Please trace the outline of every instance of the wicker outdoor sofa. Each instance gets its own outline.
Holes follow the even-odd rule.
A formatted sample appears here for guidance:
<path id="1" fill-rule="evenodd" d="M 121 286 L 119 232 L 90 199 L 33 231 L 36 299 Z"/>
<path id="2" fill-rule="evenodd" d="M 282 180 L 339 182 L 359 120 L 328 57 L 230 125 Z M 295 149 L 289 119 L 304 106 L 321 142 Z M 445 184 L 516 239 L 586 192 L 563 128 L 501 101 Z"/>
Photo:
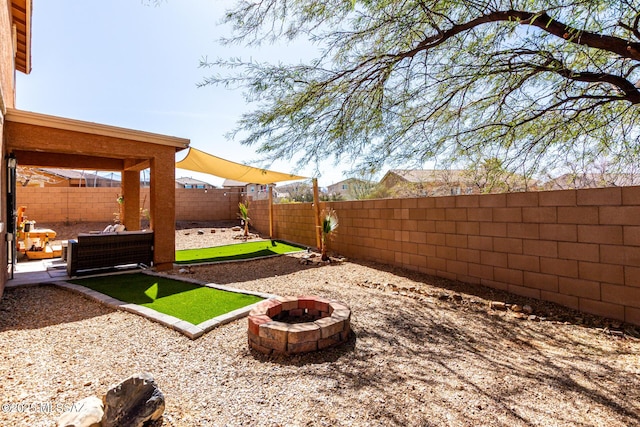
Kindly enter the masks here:
<path id="1" fill-rule="evenodd" d="M 153 261 L 154 235 L 152 231 L 126 231 L 117 233 L 79 234 L 77 240 L 69 240 L 67 254 L 67 271 L 69 276 L 75 276 L 79 274 L 126 265 L 140 265 L 151 266 Z"/>

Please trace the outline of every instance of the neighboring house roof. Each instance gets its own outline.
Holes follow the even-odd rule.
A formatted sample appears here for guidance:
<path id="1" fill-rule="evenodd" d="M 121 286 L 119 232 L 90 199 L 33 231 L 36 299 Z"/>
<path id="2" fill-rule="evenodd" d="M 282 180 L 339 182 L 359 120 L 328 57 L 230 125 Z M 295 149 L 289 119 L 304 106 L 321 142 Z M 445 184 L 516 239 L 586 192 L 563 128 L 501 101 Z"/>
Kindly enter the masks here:
<path id="1" fill-rule="evenodd" d="M 17 171 L 19 180 L 23 186 L 38 184 L 55 184 L 64 181 L 69 181 L 73 180 L 84 181 L 89 187 L 95 182 L 115 182 L 118 186 L 120 182 L 119 173 L 115 173 L 110 177 L 80 170 L 53 168 L 43 168 L 19 166 Z"/>
<path id="2" fill-rule="evenodd" d="M 243 187 L 249 184 L 250 183 L 244 182 L 242 182 L 229 179 L 225 179 L 222 185 L 222 186 L 226 188 L 229 187 Z"/>
<path id="3" fill-rule="evenodd" d="M 412 170 L 392 169 L 387 172 L 381 181 L 383 181 L 390 175 L 395 175 L 405 181 L 413 183 L 419 183 L 439 181 L 445 178 L 456 180 L 465 180 L 466 178 L 464 170 Z"/>
<path id="4" fill-rule="evenodd" d="M 16 29 L 16 40 L 17 42 L 15 60 L 15 69 L 28 75 L 31 70 L 31 32 L 32 0 L 10 0 L 11 8 L 11 20 Z"/>
<path id="5" fill-rule="evenodd" d="M 196 179 L 189 177 L 181 177 L 176 179 L 176 182 L 182 185 L 206 185 L 204 186 L 214 187 L 213 185 L 207 182 Z"/>
<path id="6" fill-rule="evenodd" d="M 567 173 L 546 182 L 544 186 L 548 190 L 562 189 L 597 188 L 606 187 L 615 187 L 640 185 L 640 174 L 616 173 Z"/>

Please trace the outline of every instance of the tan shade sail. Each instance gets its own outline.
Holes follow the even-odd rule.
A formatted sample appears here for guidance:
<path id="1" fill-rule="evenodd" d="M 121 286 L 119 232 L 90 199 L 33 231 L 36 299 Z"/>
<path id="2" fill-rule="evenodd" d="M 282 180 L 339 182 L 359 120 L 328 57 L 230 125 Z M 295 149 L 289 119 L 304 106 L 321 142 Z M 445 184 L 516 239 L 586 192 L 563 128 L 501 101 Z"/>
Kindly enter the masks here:
<path id="1" fill-rule="evenodd" d="M 177 168 L 210 174 L 223 178 L 247 183 L 266 184 L 274 183 L 283 181 L 300 180 L 309 179 L 306 177 L 267 170 L 237 163 L 220 158 L 190 147 L 188 154 L 184 159 L 176 163 Z"/>

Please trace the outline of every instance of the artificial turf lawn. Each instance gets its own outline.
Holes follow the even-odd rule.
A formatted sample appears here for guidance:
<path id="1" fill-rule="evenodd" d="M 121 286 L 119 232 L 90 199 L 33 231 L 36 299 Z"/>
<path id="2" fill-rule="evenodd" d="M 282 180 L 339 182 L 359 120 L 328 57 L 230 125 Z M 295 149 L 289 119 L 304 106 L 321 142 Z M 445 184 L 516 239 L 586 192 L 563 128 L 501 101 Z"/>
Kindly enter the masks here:
<path id="1" fill-rule="evenodd" d="M 265 240 L 205 248 L 189 249 L 176 251 L 175 259 L 175 264 L 189 264 L 207 262 L 225 261 L 263 257 L 278 254 L 302 251 L 304 248 L 287 244 L 283 242 L 274 240 Z"/>
<path id="2" fill-rule="evenodd" d="M 89 288 L 122 301 L 148 307 L 159 312 L 170 315 L 196 325 L 217 316 L 260 301 L 263 299 L 257 296 L 219 290 L 195 284 L 143 274 L 124 274 L 73 280 L 73 283 Z"/>

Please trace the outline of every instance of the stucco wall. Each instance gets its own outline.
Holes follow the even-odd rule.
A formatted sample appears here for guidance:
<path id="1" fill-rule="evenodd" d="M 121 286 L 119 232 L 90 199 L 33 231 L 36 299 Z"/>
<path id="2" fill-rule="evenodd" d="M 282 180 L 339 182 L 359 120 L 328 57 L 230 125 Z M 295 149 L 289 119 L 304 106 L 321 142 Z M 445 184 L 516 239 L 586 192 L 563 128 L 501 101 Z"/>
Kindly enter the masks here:
<path id="1" fill-rule="evenodd" d="M 0 95 L 2 98 L 0 105 L 7 107 L 14 107 L 14 98 L 15 88 L 14 79 L 15 75 L 14 70 L 13 50 L 12 29 L 9 5 L 7 0 L 0 0 Z"/>
<path id="2" fill-rule="evenodd" d="M 522 295 L 555 302 L 579 310 L 640 325 L 640 187 L 617 188 L 406 199 L 396 199 L 329 203 L 338 213 L 340 225 L 332 245 L 334 250 L 350 258 L 376 261 L 455 280 L 484 285 Z M 276 237 L 315 247 L 313 212 L 311 204 L 274 205 Z M 260 218 L 253 223 L 261 232 L 266 232 L 264 219 Z M 259 211 L 266 202 L 254 202 L 254 212 Z"/>

